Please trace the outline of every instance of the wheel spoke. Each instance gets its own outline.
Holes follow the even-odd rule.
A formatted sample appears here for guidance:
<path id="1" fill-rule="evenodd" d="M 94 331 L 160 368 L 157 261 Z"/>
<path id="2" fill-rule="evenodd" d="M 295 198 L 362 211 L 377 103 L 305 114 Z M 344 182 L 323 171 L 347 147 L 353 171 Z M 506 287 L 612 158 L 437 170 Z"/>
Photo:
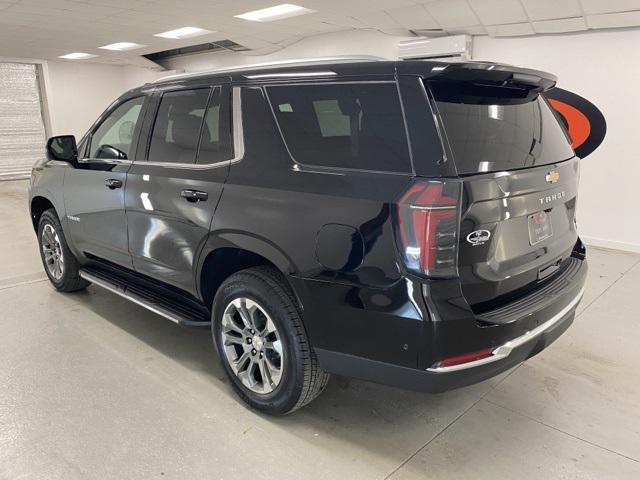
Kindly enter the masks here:
<path id="1" fill-rule="evenodd" d="M 243 334 L 244 330 L 244 328 L 240 328 L 235 322 L 232 315 L 228 313 L 223 314 L 223 319 L 222 324 L 226 331 L 225 333 L 231 331 L 235 332 L 241 335 Z"/>
<path id="2" fill-rule="evenodd" d="M 279 383 L 282 373 L 282 369 L 272 363 L 271 359 L 267 356 L 264 357 L 264 363 L 272 382 L 276 384 Z"/>
<path id="3" fill-rule="evenodd" d="M 241 337 L 237 337 L 229 334 L 225 334 L 224 337 L 224 342 L 225 346 L 234 345 L 239 345 L 244 346 L 245 342 L 243 338 Z"/>
<path id="4" fill-rule="evenodd" d="M 239 376 L 239 372 L 240 372 L 247 369 L 243 368 L 250 356 L 250 353 L 245 351 L 238 359 L 232 362 L 231 361 L 231 366 L 235 373 Z"/>
<path id="5" fill-rule="evenodd" d="M 264 358 L 260 359 L 258 364 L 263 386 L 263 392 L 266 393 L 272 392 L 274 388 L 274 384 Z"/>
<path id="6" fill-rule="evenodd" d="M 253 329 L 252 321 L 251 320 L 251 316 L 246 306 L 246 299 L 237 299 L 233 301 L 233 305 L 238 313 L 243 323 L 245 329 L 249 330 Z"/>

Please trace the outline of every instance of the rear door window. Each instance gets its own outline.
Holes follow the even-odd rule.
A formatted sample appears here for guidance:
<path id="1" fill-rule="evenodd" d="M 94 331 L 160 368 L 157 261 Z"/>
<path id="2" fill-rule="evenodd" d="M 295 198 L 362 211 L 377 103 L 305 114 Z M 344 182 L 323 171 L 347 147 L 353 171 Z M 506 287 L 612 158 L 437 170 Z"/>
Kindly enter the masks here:
<path id="1" fill-rule="evenodd" d="M 148 158 L 149 161 L 170 163 L 191 164 L 195 163 L 198 144 L 209 97 L 210 89 L 185 90 L 163 93 L 156 117 L 153 129 Z"/>
<path id="2" fill-rule="evenodd" d="M 412 172 L 402 111 L 395 83 L 345 83 L 339 84 L 268 86 L 267 92 L 285 141 L 295 161 L 308 165 L 392 172 Z"/>
<path id="3" fill-rule="evenodd" d="M 457 170 L 461 174 L 468 174 L 518 169 L 559 162 L 573 157 L 574 153 L 566 136 L 556 117 L 544 99 L 537 92 L 511 90 L 507 88 L 445 82 L 438 83 L 432 82 L 430 86 L 433 93 Z"/>

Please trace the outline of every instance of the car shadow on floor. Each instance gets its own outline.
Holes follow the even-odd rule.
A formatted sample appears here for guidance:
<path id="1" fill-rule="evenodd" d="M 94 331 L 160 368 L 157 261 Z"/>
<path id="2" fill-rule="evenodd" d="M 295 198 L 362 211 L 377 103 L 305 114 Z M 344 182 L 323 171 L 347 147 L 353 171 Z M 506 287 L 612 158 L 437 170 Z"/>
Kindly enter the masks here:
<path id="1" fill-rule="evenodd" d="M 324 393 L 310 404 L 292 415 L 278 418 L 265 416 L 257 412 L 251 411 L 271 424 L 286 428 L 288 432 L 305 437 L 309 435 L 339 438 L 381 455 L 391 455 L 395 461 L 397 455 L 403 456 L 421 442 L 432 438 L 491 389 L 491 381 L 443 394 L 431 395 L 355 380 L 333 377 Z M 91 287 L 86 291 L 75 294 L 76 308 L 86 308 L 182 366 L 209 378 L 216 388 L 226 391 L 231 398 L 235 396 L 215 351 L 209 330 L 184 328 L 102 289 Z M 332 450 L 337 447 L 327 446 Z"/>

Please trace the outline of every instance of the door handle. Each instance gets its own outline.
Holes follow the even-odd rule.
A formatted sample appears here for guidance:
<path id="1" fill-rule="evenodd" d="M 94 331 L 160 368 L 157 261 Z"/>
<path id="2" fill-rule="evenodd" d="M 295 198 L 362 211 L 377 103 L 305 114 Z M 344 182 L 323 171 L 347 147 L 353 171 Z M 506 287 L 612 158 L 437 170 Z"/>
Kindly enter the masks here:
<path id="1" fill-rule="evenodd" d="M 181 197 L 185 198 L 187 201 L 191 202 L 206 201 L 208 198 L 208 193 L 201 191 L 187 189 L 181 191 Z"/>
<path id="2" fill-rule="evenodd" d="M 117 188 L 121 188 L 123 184 L 121 180 L 117 179 L 113 179 L 111 178 L 105 180 L 105 186 L 110 189 L 112 190 Z"/>

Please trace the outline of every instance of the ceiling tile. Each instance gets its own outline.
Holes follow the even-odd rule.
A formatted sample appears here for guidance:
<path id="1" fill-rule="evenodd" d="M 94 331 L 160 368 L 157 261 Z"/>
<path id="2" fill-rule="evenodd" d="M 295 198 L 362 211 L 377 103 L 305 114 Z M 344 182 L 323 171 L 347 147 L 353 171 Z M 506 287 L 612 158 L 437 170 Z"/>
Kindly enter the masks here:
<path id="1" fill-rule="evenodd" d="M 486 26 L 487 31 L 489 35 L 494 37 L 511 36 L 520 36 L 531 35 L 535 34 L 534 30 L 530 23 L 517 23 L 514 24 Z"/>
<path id="2" fill-rule="evenodd" d="M 640 11 L 633 11 L 635 12 L 614 13 L 610 14 L 590 15 L 586 17 L 587 25 L 591 28 L 597 29 L 602 28 L 612 28 L 631 27 L 640 26 Z"/>
<path id="3" fill-rule="evenodd" d="M 475 26 L 461 27 L 447 30 L 447 33 L 453 34 L 484 35 L 488 34 L 485 26 L 481 25 L 477 25 Z"/>
<path id="4" fill-rule="evenodd" d="M 578 0 L 521 0 L 529 18 L 534 21 L 565 18 L 578 17 L 582 15 L 582 11 Z"/>
<path id="5" fill-rule="evenodd" d="M 594 14 L 616 12 L 620 12 L 636 10 L 640 10 L 640 0 L 580 0 L 584 11 L 585 15 Z"/>
<path id="6" fill-rule="evenodd" d="M 471 6 L 484 25 L 511 24 L 528 21 L 526 14 L 519 0 L 469 0 Z"/>
<path id="7" fill-rule="evenodd" d="M 441 27 L 446 29 L 474 25 L 480 23 L 478 19 L 473 11 L 465 0 L 437 0 L 424 5 L 427 10 Z"/>
<path id="8" fill-rule="evenodd" d="M 421 5 L 414 5 L 408 7 L 398 8 L 387 10 L 387 13 L 399 24 L 408 29 L 433 29 L 438 28 L 438 25 L 428 11 Z"/>
<path id="9" fill-rule="evenodd" d="M 547 33 L 559 33 L 572 32 L 586 30 L 587 26 L 584 17 L 576 17 L 572 18 L 531 22 L 536 33 L 546 34 Z"/>
<path id="10" fill-rule="evenodd" d="M 397 28 L 402 26 L 393 19 L 393 18 L 383 11 L 378 12 L 374 12 L 364 13 L 354 16 L 363 23 L 369 26 L 376 28 Z"/>

